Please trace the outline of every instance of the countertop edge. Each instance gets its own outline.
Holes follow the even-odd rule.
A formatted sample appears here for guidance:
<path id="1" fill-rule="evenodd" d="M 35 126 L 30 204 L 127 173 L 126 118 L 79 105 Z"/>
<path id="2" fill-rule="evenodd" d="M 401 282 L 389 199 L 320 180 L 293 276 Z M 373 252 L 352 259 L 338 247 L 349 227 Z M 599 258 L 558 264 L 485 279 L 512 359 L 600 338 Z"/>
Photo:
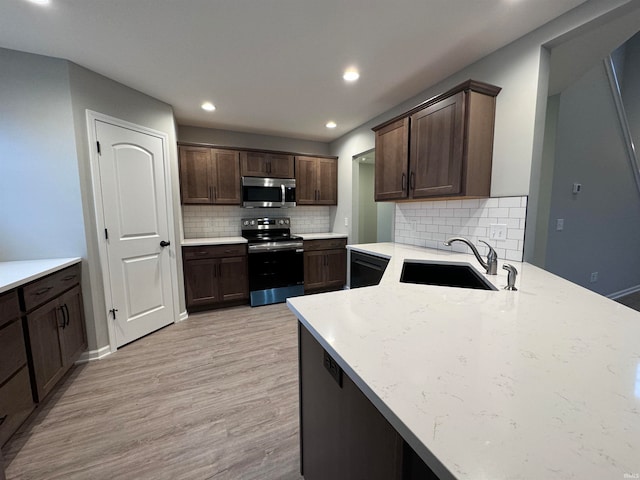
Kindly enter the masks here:
<path id="1" fill-rule="evenodd" d="M 3 267 L 7 267 L 17 269 L 21 269 L 26 272 L 24 274 L 16 273 L 14 279 L 0 285 L 0 294 L 63 269 L 81 262 L 83 258 L 77 257 L 71 257 L 69 258 L 30 260 L 22 261 L 0 262 L 0 273 L 2 273 Z"/>

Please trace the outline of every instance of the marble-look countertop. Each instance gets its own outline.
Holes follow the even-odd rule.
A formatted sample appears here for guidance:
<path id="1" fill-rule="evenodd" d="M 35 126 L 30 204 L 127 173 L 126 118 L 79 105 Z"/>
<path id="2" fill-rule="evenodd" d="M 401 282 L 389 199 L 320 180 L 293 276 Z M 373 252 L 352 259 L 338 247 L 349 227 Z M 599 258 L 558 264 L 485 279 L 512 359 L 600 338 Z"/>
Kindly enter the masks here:
<path id="1" fill-rule="evenodd" d="M 0 262 L 0 293 L 7 291 L 75 264 L 82 260 L 78 257 L 71 258 L 44 259 L 34 260 Z"/>
<path id="2" fill-rule="evenodd" d="M 500 291 L 488 291 L 399 283 L 403 259 L 464 261 L 479 268 L 474 256 L 393 244 L 351 245 L 351 248 L 392 258 L 379 286 L 291 298 L 287 302 L 298 318 L 428 465 L 443 479 L 563 479 L 611 479 L 638 478 L 640 466 L 640 313 L 527 263 L 508 262 L 518 267 L 517 291 L 505 291 L 506 274 L 499 259 L 499 274 L 492 279 Z"/>
<path id="3" fill-rule="evenodd" d="M 293 234 L 303 238 L 303 240 L 317 240 L 328 239 L 343 238 L 347 238 L 349 234 L 343 233 L 334 233 L 331 232 L 327 233 L 295 233 Z"/>
<path id="4" fill-rule="evenodd" d="M 219 237 L 199 238 L 183 239 L 181 245 L 184 246 L 192 246 L 215 245 L 235 244 L 240 243 L 247 243 L 247 239 L 243 237 L 239 236 L 235 236 L 231 237 Z"/>

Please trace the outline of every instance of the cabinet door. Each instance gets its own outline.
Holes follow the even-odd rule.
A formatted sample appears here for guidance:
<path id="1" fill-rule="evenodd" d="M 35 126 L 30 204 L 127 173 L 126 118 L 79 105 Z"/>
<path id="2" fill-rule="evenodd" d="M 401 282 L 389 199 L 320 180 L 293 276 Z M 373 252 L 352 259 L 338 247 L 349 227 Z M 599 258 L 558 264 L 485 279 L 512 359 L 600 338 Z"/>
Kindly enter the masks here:
<path id="1" fill-rule="evenodd" d="M 208 204 L 213 202 L 211 178 L 212 174 L 211 169 L 211 149 L 204 147 L 190 147 L 182 146 L 179 148 L 180 158 L 180 174 L 181 198 L 183 204 Z"/>
<path id="2" fill-rule="evenodd" d="M 220 259 L 220 270 L 221 276 L 220 280 L 221 296 L 222 301 L 242 300 L 249 298 L 248 275 L 248 264 L 246 255 L 241 257 L 232 257 Z"/>
<path id="3" fill-rule="evenodd" d="M 328 250 L 324 251 L 326 260 L 325 267 L 325 288 L 332 288 L 341 289 L 346 283 L 346 268 L 347 256 L 346 249 L 336 250 Z"/>
<path id="4" fill-rule="evenodd" d="M 375 145 L 376 156 L 375 167 L 375 201 L 392 200 L 406 198 L 408 194 L 408 168 L 409 118 L 402 118 L 377 131 Z"/>
<path id="5" fill-rule="evenodd" d="M 191 307 L 205 305 L 210 305 L 220 301 L 218 272 L 219 263 L 219 259 L 204 259 L 200 260 L 189 260 L 184 263 L 184 276 L 187 307 Z"/>
<path id="6" fill-rule="evenodd" d="M 237 205 L 241 205 L 241 195 L 239 153 L 235 151 L 229 150 L 211 149 L 212 163 L 212 177 L 213 189 L 212 202 L 218 204 Z"/>
<path id="7" fill-rule="evenodd" d="M 316 203 L 317 195 L 317 176 L 316 159 L 312 157 L 296 157 L 295 161 L 296 183 L 296 201 L 298 205 L 312 205 Z"/>
<path id="8" fill-rule="evenodd" d="M 0 388 L 0 448 L 19 427 L 35 407 L 30 383 L 28 366 L 24 365 L 5 383 Z M 0 473 L 4 465 L 0 461 Z"/>
<path id="9" fill-rule="evenodd" d="M 411 196 L 415 198 L 456 194 L 461 193 L 463 152 L 464 111 L 463 107 L 464 93 L 459 93 L 415 113 L 411 118 L 410 180 Z"/>
<path id="10" fill-rule="evenodd" d="M 266 154 L 261 152 L 249 152 L 240 152 L 241 174 L 242 176 L 257 177 L 267 177 L 267 163 Z"/>
<path id="11" fill-rule="evenodd" d="M 304 252 L 303 259 L 304 257 L 304 288 L 305 292 L 320 289 L 325 286 L 325 277 L 324 272 L 326 260 L 325 251 L 321 250 L 317 251 Z"/>
<path id="12" fill-rule="evenodd" d="M 28 333 L 33 365 L 33 370 L 36 386 L 36 400 L 41 402 L 66 371 L 64 353 L 62 341 L 62 327 L 64 323 L 62 308 L 56 298 L 35 310 L 27 316 Z"/>
<path id="13" fill-rule="evenodd" d="M 267 172 L 269 177 L 280 178 L 294 178 L 294 157 L 290 155 L 278 154 L 267 154 Z"/>
<path id="14" fill-rule="evenodd" d="M 323 205 L 337 205 L 337 160 L 333 159 L 318 158 L 316 162 L 317 164 L 317 180 L 318 196 L 316 204 Z"/>
<path id="15" fill-rule="evenodd" d="M 63 336 L 64 356 L 64 362 L 66 366 L 71 366 L 87 348 L 84 312 L 80 286 L 78 285 L 64 294 L 59 299 L 59 304 L 64 310 L 63 314 L 65 325 L 62 331 Z"/>

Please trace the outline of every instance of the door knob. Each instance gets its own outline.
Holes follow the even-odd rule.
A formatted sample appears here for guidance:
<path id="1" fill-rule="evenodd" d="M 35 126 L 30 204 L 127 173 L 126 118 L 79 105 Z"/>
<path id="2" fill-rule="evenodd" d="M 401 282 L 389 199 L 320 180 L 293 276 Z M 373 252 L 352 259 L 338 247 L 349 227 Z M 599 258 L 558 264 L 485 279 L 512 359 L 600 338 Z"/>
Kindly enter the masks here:
<path id="1" fill-rule="evenodd" d="M 170 245 L 170 241 L 164 241 L 164 240 L 160 242 L 160 246 L 162 247 L 166 247 Z"/>

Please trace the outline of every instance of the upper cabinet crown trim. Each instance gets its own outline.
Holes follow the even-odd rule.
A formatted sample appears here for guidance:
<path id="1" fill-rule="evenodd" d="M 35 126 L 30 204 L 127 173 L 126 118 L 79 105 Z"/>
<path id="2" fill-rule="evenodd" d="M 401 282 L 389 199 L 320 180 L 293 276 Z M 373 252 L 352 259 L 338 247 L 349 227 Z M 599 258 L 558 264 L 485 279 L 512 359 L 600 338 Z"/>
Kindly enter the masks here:
<path id="1" fill-rule="evenodd" d="M 471 91 L 484 94 L 489 96 L 496 97 L 502 88 L 480 81 L 470 79 L 460 84 L 459 84 L 447 91 L 430 98 L 407 111 L 388 120 L 372 128 L 374 132 L 379 130 L 403 118 L 410 116 L 419 111 L 446 98 L 450 97 L 462 91 Z"/>

